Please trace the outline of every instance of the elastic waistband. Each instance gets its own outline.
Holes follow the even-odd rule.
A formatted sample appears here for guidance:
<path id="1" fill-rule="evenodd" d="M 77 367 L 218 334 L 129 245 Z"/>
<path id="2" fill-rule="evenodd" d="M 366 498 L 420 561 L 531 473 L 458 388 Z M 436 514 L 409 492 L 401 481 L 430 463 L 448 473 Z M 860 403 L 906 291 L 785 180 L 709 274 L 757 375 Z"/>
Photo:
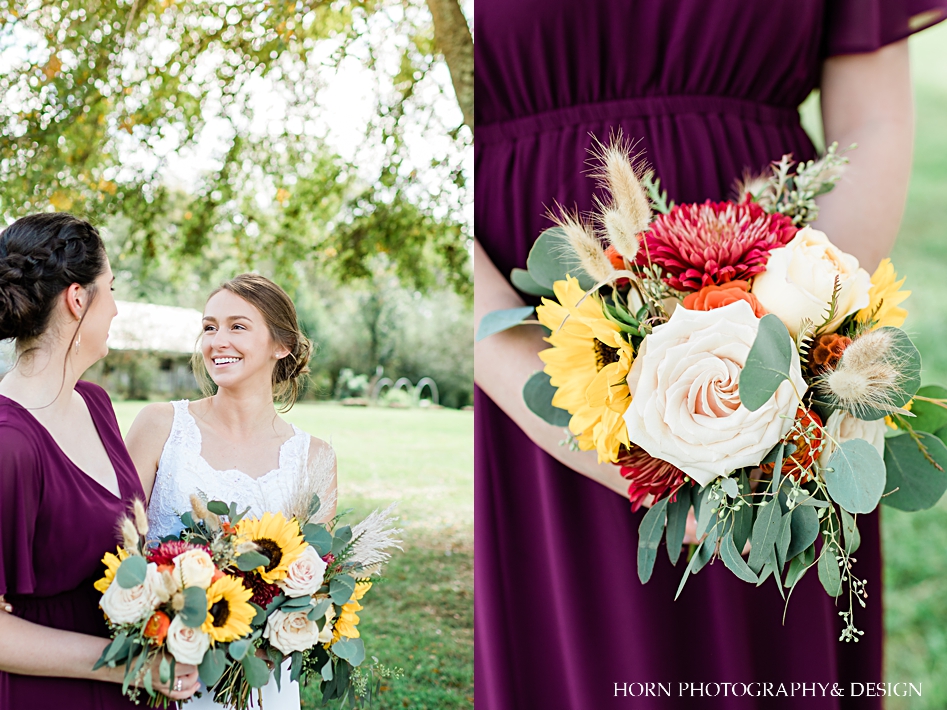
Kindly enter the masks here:
<path id="1" fill-rule="evenodd" d="M 794 107 L 777 106 L 728 97 L 697 95 L 674 95 L 669 96 L 641 97 L 579 105 L 515 119 L 476 126 L 475 141 L 482 144 L 503 142 L 583 124 L 615 119 L 694 114 L 704 115 L 713 114 L 735 115 L 755 123 L 782 124 L 790 125 L 799 123 L 798 110 Z"/>

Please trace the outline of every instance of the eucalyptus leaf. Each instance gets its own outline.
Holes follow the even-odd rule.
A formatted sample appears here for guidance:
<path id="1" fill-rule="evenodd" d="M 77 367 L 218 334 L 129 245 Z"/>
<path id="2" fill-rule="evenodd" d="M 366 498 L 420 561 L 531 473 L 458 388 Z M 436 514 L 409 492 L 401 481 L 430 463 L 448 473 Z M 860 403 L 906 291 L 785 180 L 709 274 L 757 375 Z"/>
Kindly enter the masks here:
<path id="1" fill-rule="evenodd" d="M 114 580 L 122 589 L 129 589 L 135 587 L 144 583 L 147 572 L 147 562 L 145 558 L 138 555 L 134 555 L 128 557 L 121 562 L 115 574 Z"/>
<path id="2" fill-rule="evenodd" d="M 534 312 L 534 307 L 530 306 L 520 307 L 489 312 L 481 319 L 475 340 L 480 341 L 490 336 L 521 324 Z"/>
<path id="3" fill-rule="evenodd" d="M 791 540 L 785 558 L 791 560 L 812 545 L 819 536 L 819 518 L 814 508 L 809 506 L 797 506 L 792 510 L 791 524 Z"/>
<path id="4" fill-rule="evenodd" d="M 331 659 L 325 663 L 320 672 L 322 677 L 325 682 L 330 682 L 333 678 L 333 665 Z"/>
<path id="5" fill-rule="evenodd" d="M 332 534 L 322 525 L 318 524 L 308 524 L 304 526 L 302 533 L 306 542 L 315 548 L 320 557 L 325 555 L 331 551 L 333 540 Z"/>
<path id="6" fill-rule="evenodd" d="M 813 543 L 801 553 L 791 558 L 790 565 L 785 578 L 784 586 L 791 589 L 802 577 L 811 566 L 815 559 L 815 547 Z"/>
<path id="7" fill-rule="evenodd" d="M 934 507 L 947 489 L 947 472 L 940 471 L 928 462 L 909 435 L 903 434 L 885 439 L 885 451 L 884 460 L 887 471 L 886 494 L 882 499 L 883 504 L 902 510 L 909 511 L 925 510 Z M 919 432 L 918 436 L 928 453 L 943 469 L 947 470 L 947 447 L 941 439 L 933 435 Z"/>
<path id="8" fill-rule="evenodd" d="M 170 679 L 170 663 L 166 657 L 162 656 L 161 661 L 159 665 L 159 681 L 164 684 L 168 683 Z"/>
<path id="9" fill-rule="evenodd" d="M 205 652 L 204 658 L 198 666 L 199 676 L 206 686 L 209 688 L 215 685 L 224 673 L 228 664 L 225 651 L 221 648 L 211 648 Z M 231 644 L 231 654 L 233 645 Z"/>
<path id="10" fill-rule="evenodd" d="M 741 403 L 750 411 L 756 411 L 772 397 L 782 382 L 790 378 L 790 366 L 795 353 L 792 339 L 785 325 L 775 315 L 767 314 L 760 320 L 758 332 L 739 377 L 739 395 Z"/>
<path id="11" fill-rule="evenodd" d="M 229 644 L 229 654 L 234 661 L 239 661 L 244 657 L 251 646 L 251 641 L 248 639 L 240 639 Z M 212 683 L 208 683 L 208 685 L 212 685 Z"/>
<path id="12" fill-rule="evenodd" d="M 766 504 L 757 508 L 757 512 L 751 535 L 751 550 L 748 562 L 749 567 L 758 574 L 767 561 L 773 554 L 775 544 L 778 538 L 782 516 L 778 502 L 773 496 L 765 499 Z"/>
<path id="13" fill-rule="evenodd" d="M 838 549 L 832 543 L 827 543 L 824 547 L 818 562 L 818 574 L 824 588 L 829 596 L 836 597 L 841 594 L 842 583 L 839 566 L 838 562 L 836 558 L 839 553 Z"/>
<path id="14" fill-rule="evenodd" d="M 858 530 L 855 517 L 850 514 L 843 508 L 841 510 L 841 524 L 846 553 L 850 555 L 856 551 L 860 545 L 860 534 Z"/>
<path id="15" fill-rule="evenodd" d="M 721 478 L 721 486 L 730 499 L 736 498 L 739 494 L 739 488 L 736 480 L 730 477 Z"/>
<path id="16" fill-rule="evenodd" d="M 744 503 L 739 509 L 734 512 L 733 535 L 734 546 L 742 553 L 749 538 L 752 530 L 754 507 L 748 503 Z M 738 486 L 741 494 L 747 494 L 750 490 L 748 477 L 744 469 L 740 474 Z"/>
<path id="17" fill-rule="evenodd" d="M 676 565 L 680 555 L 686 530 L 686 523 L 691 504 L 691 486 L 686 484 L 679 489 L 673 502 L 669 502 L 667 508 L 666 539 L 667 552 L 672 565 Z"/>
<path id="18" fill-rule="evenodd" d="M 947 409 L 934 403 L 915 398 L 910 411 L 916 417 L 909 421 L 914 431 L 935 432 L 947 425 Z M 915 395 L 917 395 L 933 399 L 947 399 L 947 388 L 937 385 L 929 385 L 920 388 Z"/>
<path id="19" fill-rule="evenodd" d="M 716 511 L 720 504 L 720 501 L 711 499 L 709 484 L 701 493 L 699 508 L 696 512 L 697 513 L 696 530 L 696 536 L 699 540 L 707 531 L 712 521 L 715 517 Z"/>
<path id="20" fill-rule="evenodd" d="M 201 626 L 207 618 L 208 614 L 207 600 L 205 591 L 199 587 L 188 587 L 183 590 L 184 602 L 184 606 L 178 614 L 185 625 L 190 628 L 197 628 Z"/>
<path id="21" fill-rule="evenodd" d="M 567 427 L 571 419 L 569 412 L 553 405 L 552 400 L 558 388 L 551 385 L 549 375 L 542 371 L 538 371 L 532 375 L 523 388 L 523 397 L 528 409 L 548 423 L 562 427 Z"/>
<path id="22" fill-rule="evenodd" d="M 704 540 L 705 544 L 700 547 L 695 551 L 695 556 L 697 561 L 692 571 L 695 573 L 704 567 L 712 558 L 716 550 L 716 546 L 721 530 L 721 524 L 718 522 L 709 527 L 706 536 Z"/>
<path id="23" fill-rule="evenodd" d="M 228 515 L 230 508 L 229 506 L 221 501 L 215 500 L 207 503 L 207 508 L 210 512 L 220 516 Z"/>
<path id="24" fill-rule="evenodd" d="M 335 604 L 341 606 L 348 602 L 354 592 L 356 583 L 355 579 L 348 575 L 338 575 L 331 580 L 329 588 L 329 593 L 332 600 Z"/>
<path id="25" fill-rule="evenodd" d="M 528 275 L 540 286 L 551 289 L 555 281 L 564 280 L 567 274 L 577 279 L 582 289 L 587 291 L 595 285 L 595 281 L 587 275 L 580 265 L 577 257 L 569 245 L 568 239 L 563 229 L 559 227 L 554 227 L 544 231 L 533 245 L 527 259 Z"/>
<path id="26" fill-rule="evenodd" d="M 874 446 L 862 439 L 851 439 L 836 447 L 823 471 L 823 476 L 829 493 L 835 502 L 851 513 L 869 513 L 876 508 L 885 489 L 886 473 L 885 463 Z"/>
<path id="27" fill-rule="evenodd" d="M 251 688 L 259 688 L 265 686 L 269 679 L 270 672 L 265 662 L 252 653 L 249 653 L 242 658 L 240 662 L 243 668 L 246 679 Z"/>
<path id="28" fill-rule="evenodd" d="M 364 661 L 365 655 L 364 646 L 361 638 L 349 638 L 343 637 L 331 646 L 331 650 L 340 658 L 347 661 L 353 666 L 358 666 Z"/>
<path id="29" fill-rule="evenodd" d="M 746 563 L 735 545 L 733 537 L 733 528 L 731 527 L 721 540 L 720 551 L 721 559 L 726 567 L 732 571 L 736 576 L 745 581 L 755 583 L 759 580 Z"/>
<path id="30" fill-rule="evenodd" d="M 639 578 L 642 584 L 647 583 L 651 576 L 657 555 L 657 549 L 665 531 L 665 515 L 668 502 L 668 498 L 664 498 L 653 505 L 642 518 L 639 528 L 637 555 L 637 566 Z"/>
<path id="31" fill-rule="evenodd" d="M 307 615 L 310 620 L 317 620 L 324 617 L 328 609 L 331 604 L 331 600 L 327 598 L 319 599 Z"/>
<path id="32" fill-rule="evenodd" d="M 787 559 L 787 554 L 791 539 L 791 519 L 794 512 L 790 511 L 782 516 L 776 543 L 776 564 L 777 576 L 781 577 L 784 566 Z"/>
<path id="33" fill-rule="evenodd" d="M 675 602 L 679 597 L 683 589 L 688 578 L 693 572 L 699 561 L 698 554 L 706 541 L 697 544 L 692 554 L 685 570 L 674 598 Z"/>
<path id="34" fill-rule="evenodd" d="M 290 678 L 291 682 L 298 682 L 301 674 L 303 661 L 303 656 L 301 652 L 296 651 L 292 653 L 292 655 Z"/>
<path id="35" fill-rule="evenodd" d="M 245 572 L 249 572 L 260 567 L 266 567 L 271 562 L 268 556 L 256 551 L 250 551 L 239 555 L 236 559 L 236 563 L 239 570 Z"/>
<path id="36" fill-rule="evenodd" d="M 511 281 L 518 290 L 529 295 L 552 298 L 555 295 L 551 288 L 547 288 L 537 283 L 532 277 L 526 269 L 514 268 L 511 273 Z"/>

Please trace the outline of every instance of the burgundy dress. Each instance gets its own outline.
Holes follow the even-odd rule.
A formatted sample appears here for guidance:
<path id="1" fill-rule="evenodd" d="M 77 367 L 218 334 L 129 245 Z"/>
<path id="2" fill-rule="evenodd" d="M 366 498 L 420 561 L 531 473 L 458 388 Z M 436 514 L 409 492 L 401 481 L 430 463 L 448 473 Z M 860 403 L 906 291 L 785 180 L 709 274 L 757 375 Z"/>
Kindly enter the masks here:
<path id="1" fill-rule="evenodd" d="M 484 710 L 645 708 L 881 708 L 879 698 L 850 697 L 850 684 L 882 681 L 882 585 L 878 516 L 863 517 L 856 573 L 867 579 L 868 609 L 856 608 L 856 625 L 866 632 L 859 644 L 839 643 L 839 612 L 810 571 L 795 590 L 783 625 L 783 603 L 771 579 L 760 589 L 744 583 L 717 562 L 691 579 L 677 603 L 672 601 L 685 565 L 671 566 L 662 547 L 651 582 L 642 587 L 636 575 L 637 530 L 643 511 L 633 515 L 623 498 L 561 465 L 537 447 L 478 389 L 476 397 L 476 706 Z M 825 56 L 876 50 L 944 17 L 946 0 L 586 0 L 478 0 L 475 11 L 476 46 L 475 229 L 480 243 L 503 274 L 525 265 L 529 248 L 548 223 L 544 209 L 555 202 L 591 210 L 594 182 L 585 175 L 593 135 L 604 141 L 618 127 L 642 150 L 672 198 L 678 202 L 728 198 L 745 168 L 756 172 L 789 151 L 799 160 L 813 156 L 814 148 L 800 125 L 797 106 L 817 84 Z M 681 694 L 679 683 L 787 683 L 838 683 L 845 697 L 807 695 L 735 698 L 720 685 L 715 697 Z M 639 683 L 663 683 L 671 693 L 638 700 L 623 694 L 626 682 L 635 694 Z M 749 692 L 764 695 L 764 686 L 750 686 Z"/>
<path id="2" fill-rule="evenodd" d="M 44 626 L 103 637 L 109 635 L 93 584 L 103 574 L 102 555 L 118 545 L 117 522 L 135 497 L 144 500 L 144 494 L 134 466 L 125 447 L 108 395 L 98 386 L 80 380 L 75 389 L 83 397 L 117 475 L 122 498 L 118 498 L 80 470 L 57 445 L 47 430 L 24 407 L 0 395 L 0 591 L 13 606 L 15 615 Z M 117 684 L 76 679 L 16 675 L 0 672 L 0 710 L 48 709 L 93 710 L 115 710 L 134 707 Z"/>

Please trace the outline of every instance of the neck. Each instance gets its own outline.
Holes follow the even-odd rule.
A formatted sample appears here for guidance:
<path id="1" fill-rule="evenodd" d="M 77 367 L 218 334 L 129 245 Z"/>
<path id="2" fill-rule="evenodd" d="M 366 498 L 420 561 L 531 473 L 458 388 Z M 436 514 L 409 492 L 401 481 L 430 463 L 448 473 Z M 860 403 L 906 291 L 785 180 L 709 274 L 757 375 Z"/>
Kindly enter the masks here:
<path id="1" fill-rule="evenodd" d="M 51 347 L 39 346 L 34 349 L 28 350 L 19 358 L 15 366 L 0 382 L 0 393 L 16 401 L 28 409 L 42 409 L 54 414 L 65 409 L 71 401 L 76 384 L 83 371 L 77 368 L 74 357 L 67 357 L 67 349 L 64 345 L 59 347 Z"/>
<path id="2" fill-rule="evenodd" d="M 220 427 L 234 436 L 243 438 L 267 426 L 273 427 L 277 417 L 270 385 L 267 382 L 265 386 L 230 388 L 219 388 L 217 393 L 209 399 L 207 412 Z"/>

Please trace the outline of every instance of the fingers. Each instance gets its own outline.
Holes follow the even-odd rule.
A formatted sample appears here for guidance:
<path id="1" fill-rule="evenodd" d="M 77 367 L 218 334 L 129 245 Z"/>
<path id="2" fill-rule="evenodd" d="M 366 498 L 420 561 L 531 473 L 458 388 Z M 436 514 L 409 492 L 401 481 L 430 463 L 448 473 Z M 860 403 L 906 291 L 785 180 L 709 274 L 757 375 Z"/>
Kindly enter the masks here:
<path id="1" fill-rule="evenodd" d="M 12 613 L 13 609 L 12 605 L 8 602 L 6 600 L 3 595 L 0 595 L 0 611 L 8 613 Z"/>
<path id="2" fill-rule="evenodd" d="M 191 697 L 200 687 L 198 671 L 195 666 L 188 664 L 178 664 L 175 668 L 175 676 L 167 683 L 154 683 L 155 690 L 174 700 L 184 700 Z"/>
<path id="3" fill-rule="evenodd" d="M 696 535 L 696 530 L 697 524 L 696 517 L 692 509 L 688 514 L 686 522 L 685 531 L 684 544 L 696 544 L 698 541 Z"/>

